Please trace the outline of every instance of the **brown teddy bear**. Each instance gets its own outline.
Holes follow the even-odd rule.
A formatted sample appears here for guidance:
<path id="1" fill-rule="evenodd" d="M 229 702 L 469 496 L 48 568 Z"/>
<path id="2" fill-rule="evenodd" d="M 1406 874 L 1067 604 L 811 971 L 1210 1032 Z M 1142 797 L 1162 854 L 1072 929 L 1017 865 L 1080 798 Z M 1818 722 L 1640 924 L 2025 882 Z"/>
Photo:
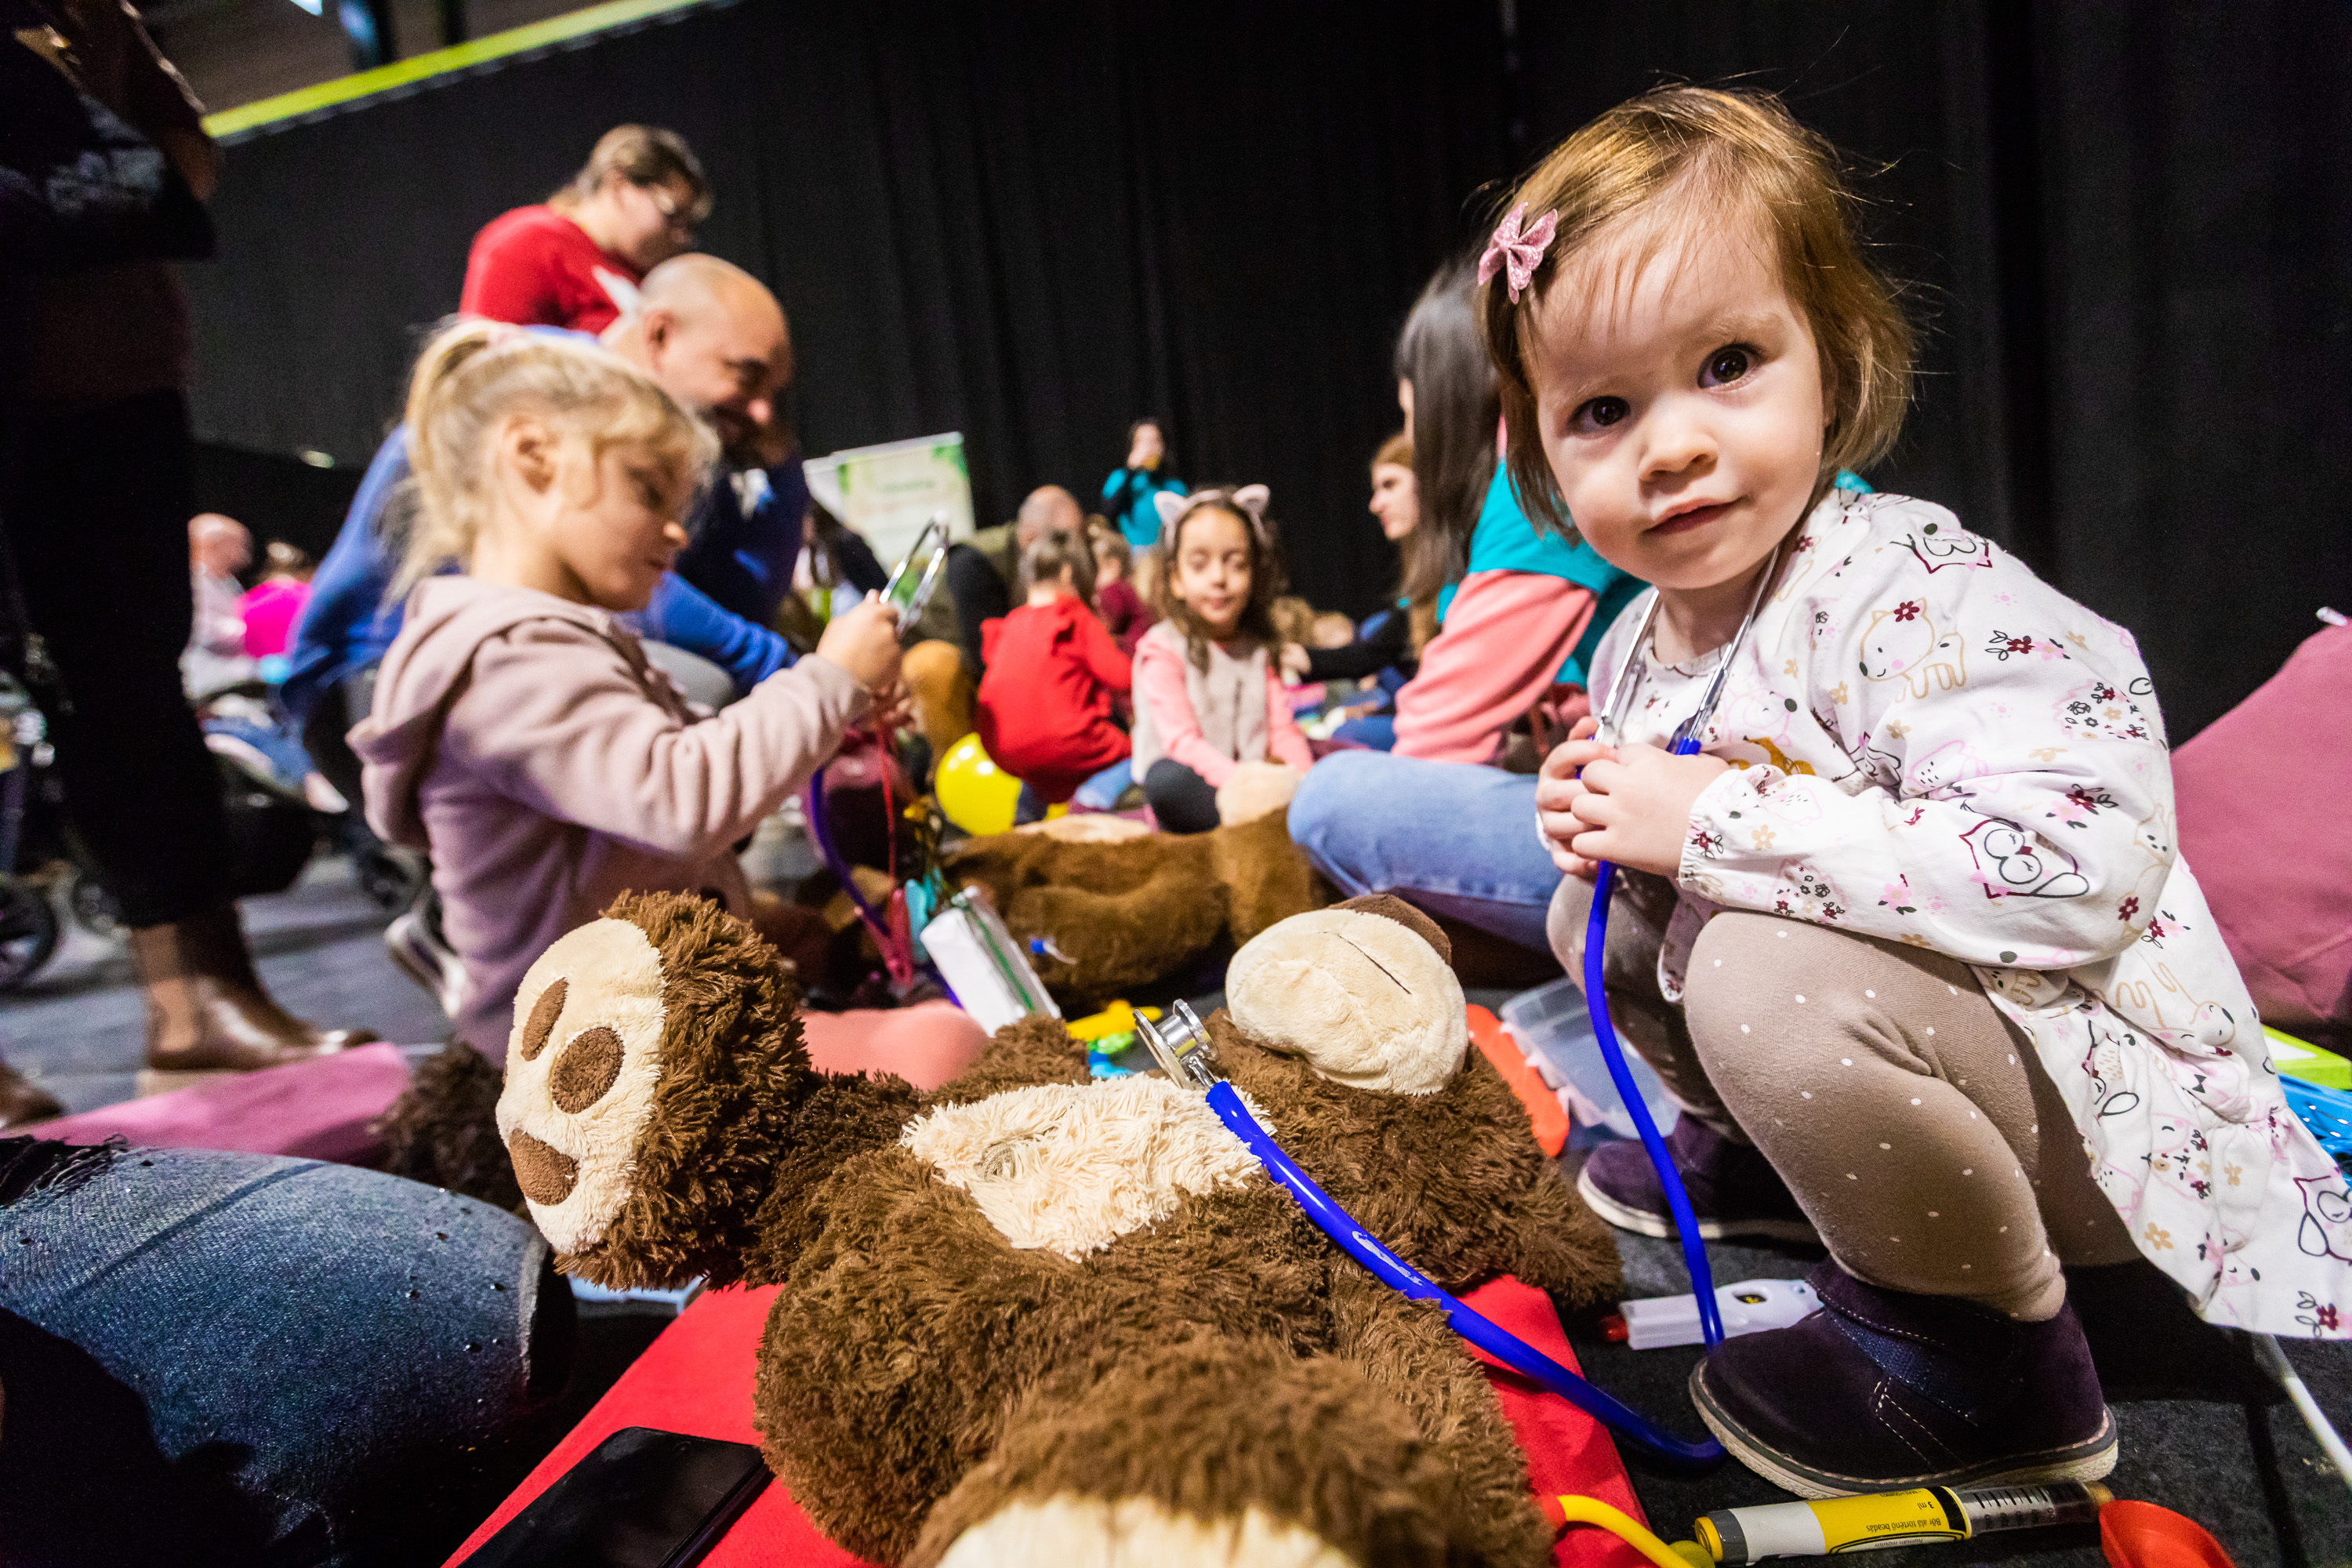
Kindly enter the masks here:
<path id="1" fill-rule="evenodd" d="M 1238 947 L 1283 919 L 1331 903 L 1336 894 L 1287 835 L 1286 811 L 1278 810 L 1198 836 L 1148 833 L 1107 839 L 1081 839 L 1053 832 L 1018 832 L 970 841 L 949 853 L 942 869 L 950 882 L 984 888 L 1013 936 L 1033 949 L 1038 978 L 1056 994 L 1098 1003 L 1178 975 L 1227 934 Z M 1064 818 L 1083 827 L 1094 818 Z"/>
<path id="2" fill-rule="evenodd" d="M 1534 1504 L 1524 1459 L 1486 1378 L 1434 1308 L 1395 1296 L 1329 1244 L 1193 1091 L 1157 1075 L 1090 1082 L 1076 1042 L 1042 1016 L 1008 1026 L 966 1075 L 927 1096 L 892 1077 L 831 1078 L 808 1067 L 789 977 L 751 929 L 699 899 L 634 896 L 549 948 L 522 982 L 499 1121 L 531 1215 L 571 1272 L 611 1287 L 782 1283 L 761 1347 L 755 1407 L 768 1460 L 819 1529 L 868 1560 L 960 1567 L 1072 1561 L 1170 1563 L 1538 1564 L 1553 1536 Z M 1440 931 L 1407 905 L 1376 897 L 1277 923 L 1236 953 L 1223 1008 L 1207 1020 L 1219 1067 L 1298 1163 L 1389 1247 L 1455 1292 L 1505 1271 L 1580 1307 L 1611 1298 L 1618 1274 L 1610 1237 L 1539 1154 L 1511 1091 L 1466 1042 L 1463 1000 Z"/>

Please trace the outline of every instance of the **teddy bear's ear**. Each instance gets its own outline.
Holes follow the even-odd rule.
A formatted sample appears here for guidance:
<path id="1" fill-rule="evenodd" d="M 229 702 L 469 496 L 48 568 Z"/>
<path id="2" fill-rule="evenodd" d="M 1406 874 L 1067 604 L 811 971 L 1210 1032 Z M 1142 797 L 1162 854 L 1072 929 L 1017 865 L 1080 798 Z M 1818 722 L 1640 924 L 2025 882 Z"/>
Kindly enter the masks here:
<path id="1" fill-rule="evenodd" d="M 1261 932 L 1236 953 L 1227 971 L 1226 1002 L 1233 1023 L 1261 1047 L 1305 1058 L 1319 1077 L 1358 1088 L 1405 1094 L 1434 1094 L 1451 1082 L 1466 1058 L 1468 1040 L 1465 998 L 1441 931 L 1432 941 L 1426 917 L 1392 899 L 1403 914 L 1355 902 L 1292 917 Z"/>
<path id="2" fill-rule="evenodd" d="M 1397 921 L 1423 937 L 1449 966 L 1453 963 L 1450 938 L 1432 917 L 1392 893 L 1382 892 L 1356 897 L 1336 904 L 1336 908 L 1360 910 Z"/>
<path id="3" fill-rule="evenodd" d="M 498 1120 L 530 1215 L 567 1270 L 614 1287 L 671 1287 L 702 1273 L 719 1284 L 734 1277 L 796 1103 L 812 1081 L 790 984 L 778 955 L 745 924 L 700 897 L 663 894 L 625 897 L 603 918 L 562 937 L 530 968 L 520 985 Z"/>

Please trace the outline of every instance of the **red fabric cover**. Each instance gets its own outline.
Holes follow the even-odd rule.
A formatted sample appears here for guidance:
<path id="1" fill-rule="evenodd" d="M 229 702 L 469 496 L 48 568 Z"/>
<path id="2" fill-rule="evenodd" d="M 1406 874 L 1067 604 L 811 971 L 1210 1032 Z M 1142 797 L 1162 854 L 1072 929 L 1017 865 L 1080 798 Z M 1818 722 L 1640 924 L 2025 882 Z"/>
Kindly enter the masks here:
<path id="1" fill-rule="evenodd" d="M 1024 605 L 981 626 L 985 672 L 979 686 L 976 727 L 989 758 L 1050 804 L 1066 803 L 1086 779 L 1130 754 L 1130 738 L 1113 722 L 1114 699 L 1132 687 L 1131 662 L 1081 599 L 1066 596 L 1043 605 Z"/>
<path id="2" fill-rule="evenodd" d="M 2216 922 L 2265 1020 L 2290 1030 L 2319 1023 L 2352 1026 L 2352 627 L 2330 626 L 2306 639 L 2271 680 L 2173 753 L 2179 852 L 2197 876 Z"/>
<path id="3" fill-rule="evenodd" d="M 620 305 L 598 274 L 600 270 L 634 288 L 642 279 L 639 271 L 625 261 L 603 251 L 572 220 L 546 205 L 513 209 L 487 224 L 472 243 L 461 294 L 459 312 L 521 325 L 545 325 L 598 333 L 620 316 Z"/>
<path id="4" fill-rule="evenodd" d="M 1548 1157 L 1559 1156 L 1571 1131 L 1570 1118 L 1556 1091 L 1549 1088 L 1494 1014 L 1483 1006 L 1471 1005 L 1466 1009 L 1471 1040 L 1505 1080 L 1529 1114 L 1532 1132 L 1538 1146 Z"/>
<path id="5" fill-rule="evenodd" d="M 617 1429 L 636 1426 L 756 1444 L 751 1411 L 757 1347 L 776 1288 L 708 1292 L 696 1300 L 448 1561 L 455 1568 L 557 1479 Z M 1611 1503 L 1638 1520 L 1644 1518 L 1607 1431 L 1561 1399 L 1537 1391 L 1517 1373 L 1490 1372 L 1506 1413 L 1526 1449 L 1537 1494 L 1583 1493 Z M 704 1561 L 710 1568 L 857 1568 L 858 1561 L 818 1534 L 779 1481 L 769 1486 Z M 1469 1303 L 1570 1368 L 1577 1366 L 1548 1299 L 1539 1291 L 1505 1277 L 1465 1297 Z M 1591 1530 L 1573 1530 L 1554 1551 L 1560 1568 L 1644 1568 L 1645 1559 L 1613 1537 Z"/>
<path id="6" fill-rule="evenodd" d="M 804 1009 L 801 1016 L 804 1040 L 813 1066 L 827 1073 L 889 1072 L 927 1091 L 938 1088 L 967 1068 L 986 1047 L 991 1037 L 971 1016 L 944 999 L 899 1009 L 854 1010 L 837 1015 Z"/>
<path id="7" fill-rule="evenodd" d="M 368 1123 L 383 1114 L 408 1082 L 408 1068 L 399 1047 L 380 1042 L 308 1061 L 209 1080 L 199 1085 L 49 1121 L 30 1129 L 40 1136 L 77 1143 L 95 1143 L 119 1132 L 135 1145 L 288 1155 L 348 1163 L 367 1163 L 383 1153 L 383 1142 L 368 1131 Z"/>

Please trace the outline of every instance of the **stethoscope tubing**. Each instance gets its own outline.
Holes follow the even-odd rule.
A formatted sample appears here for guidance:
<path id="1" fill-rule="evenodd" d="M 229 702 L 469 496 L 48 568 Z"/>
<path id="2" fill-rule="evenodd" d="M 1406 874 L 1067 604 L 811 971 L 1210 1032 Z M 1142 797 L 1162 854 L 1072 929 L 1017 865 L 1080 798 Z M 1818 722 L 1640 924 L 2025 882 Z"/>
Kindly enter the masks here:
<path id="1" fill-rule="evenodd" d="M 1452 1295 L 1371 1237 L 1293 1162 L 1256 1120 L 1230 1082 L 1220 1079 L 1208 1089 L 1207 1100 L 1219 1117 L 1321 1229 L 1381 1280 L 1409 1300 L 1436 1302 L 1458 1335 L 1566 1400 L 1661 1460 L 1678 1467 L 1703 1468 L 1721 1461 L 1725 1450 L 1712 1438 L 1694 1444 L 1664 1432 L 1635 1411 Z"/>
<path id="2" fill-rule="evenodd" d="M 1711 1352 L 1725 1337 L 1710 1266 L 1686 1189 L 1635 1081 L 1608 1008 L 1605 986 L 1607 925 L 1617 869 L 1613 862 L 1597 862 L 1582 963 L 1582 982 L 1590 1021 L 1612 1082 L 1634 1125 L 1665 1195 L 1694 1292 L 1705 1345 Z M 1778 574 L 1778 550 L 1763 569 L 1739 626 L 1726 648 L 1695 712 L 1677 730 L 1669 746 L 1672 755 L 1696 754 L 1730 673 Z M 1632 696 L 1633 668 L 1653 633 L 1661 601 L 1654 588 L 1651 601 L 1618 668 L 1596 733 L 1606 744 L 1616 745 Z"/>

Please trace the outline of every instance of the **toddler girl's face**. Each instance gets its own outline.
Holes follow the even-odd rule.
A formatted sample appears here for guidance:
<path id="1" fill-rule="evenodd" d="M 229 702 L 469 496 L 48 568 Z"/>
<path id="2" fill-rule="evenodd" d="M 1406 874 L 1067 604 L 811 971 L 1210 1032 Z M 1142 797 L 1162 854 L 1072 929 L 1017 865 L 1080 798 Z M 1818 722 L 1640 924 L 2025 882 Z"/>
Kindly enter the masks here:
<path id="1" fill-rule="evenodd" d="M 1709 231 L 1688 223 L 1636 271 L 1638 235 L 1604 236 L 1555 281 L 1537 311 L 1529 360 L 1544 447 L 1576 528 L 1607 561 L 1664 590 L 1697 592 L 1744 578 L 1797 523 L 1818 479 L 1827 419 L 1818 353 L 1811 327 L 1782 288 L 1769 238 L 1748 221 Z"/>
<path id="2" fill-rule="evenodd" d="M 1238 627 L 1250 599 L 1253 575 L 1250 531 L 1245 520 L 1219 507 L 1205 507 L 1184 518 L 1176 544 L 1171 593 L 1199 617 L 1212 636 L 1220 639 L 1230 637 Z"/>
<path id="3" fill-rule="evenodd" d="M 688 474 L 665 453 L 614 447 L 593 458 L 585 442 L 575 439 L 564 443 L 560 489 L 562 500 L 548 531 L 549 543 L 592 605 L 618 613 L 643 609 L 688 538 L 681 521 L 692 490 Z"/>
<path id="4" fill-rule="evenodd" d="M 1097 588 L 1123 580 L 1125 574 L 1125 564 L 1118 556 L 1108 551 L 1097 551 L 1095 555 Z"/>

